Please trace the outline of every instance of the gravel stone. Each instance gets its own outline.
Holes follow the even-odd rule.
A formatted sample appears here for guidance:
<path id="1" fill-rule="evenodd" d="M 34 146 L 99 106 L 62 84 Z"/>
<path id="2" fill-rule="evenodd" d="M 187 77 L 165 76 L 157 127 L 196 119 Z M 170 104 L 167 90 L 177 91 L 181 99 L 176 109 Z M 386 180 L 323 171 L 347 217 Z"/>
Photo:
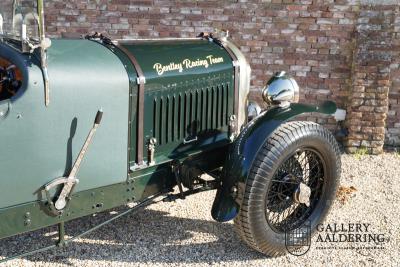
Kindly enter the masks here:
<path id="1" fill-rule="evenodd" d="M 184 200 L 179 200 L 174 203 L 156 203 L 135 214 L 131 214 L 118 220 L 83 238 L 78 239 L 65 248 L 58 250 L 52 250 L 32 256 L 7 262 L 4 266 L 158 266 L 180 266 L 184 265 L 203 266 L 211 265 L 232 266 L 400 266 L 400 234 L 399 230 L 400 216 L 398 205 L 400 201 L 400 155 L 395 153 L 387 153 L 379 156 L 363 156 L 359 158 L 351 155 L 343 155 L 341 184 L 343 188 L 356 188 L 344 197 L 345 201 L 336 201 L 325 223 L 371 223 L 370 231 L 374 233 L 383 233 L 387 239 L 382 250 L 370 250 L 316 249 L 315 235 L 312 240 L 311 248 L 308 253 L 300 257 L 289 255 L 276 258 L 270 258 L 252 250 L 243 243 L 236 234 L 232 222 L 220 224 L 212 220 L 210 212 L 215 192 L 206 192 L 191 196 Z M 46 229 L 10 238 L 0 241 L 0 258 L 31 249 L 33 245 L 38 247 L 57 238 L 56 227 Z M 68 235 L 72 236 L 112 216 L 109 212 L 74 220 L 66 224 Z M 122 212 L 125 208 L 113 209 L 113 214 Z M 335 244 L 339 247 L 350 244 Z"/>

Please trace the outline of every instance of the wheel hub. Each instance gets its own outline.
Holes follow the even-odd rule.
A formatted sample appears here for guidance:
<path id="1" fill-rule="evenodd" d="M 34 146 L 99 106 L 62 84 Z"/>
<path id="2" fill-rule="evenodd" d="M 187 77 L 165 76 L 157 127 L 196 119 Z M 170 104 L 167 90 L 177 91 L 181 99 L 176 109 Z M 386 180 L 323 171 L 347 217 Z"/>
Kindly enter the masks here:
<path id="1" fill-rule="evenodd" d="M 300 203 L 305 204 L 308 208 L 310 205 L 310 201 L 311 191 L 310 187 L 305 184 L 301 182 L 294 193 L 293 198 L 296 203 Z"/>
<path id="2" fill-rule="evenodd" d="M 314 210 L 324 190 L 324 163 L 320 155 L 315 150 L 309 149 L 299 149 L 278 167 L 273 177 L 266 196 L 266 206 L 265 213 L 268 224 L 278 232 L 283 232 L 297 227 L 307 220 Z"/>

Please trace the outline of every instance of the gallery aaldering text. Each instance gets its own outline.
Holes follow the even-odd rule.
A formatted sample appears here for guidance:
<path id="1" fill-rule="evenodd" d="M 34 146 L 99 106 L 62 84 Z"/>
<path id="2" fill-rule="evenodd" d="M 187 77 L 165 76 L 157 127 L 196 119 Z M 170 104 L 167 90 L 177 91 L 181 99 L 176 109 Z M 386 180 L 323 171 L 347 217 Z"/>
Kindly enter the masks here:
<path id="1" fill-rule="evenodd" d="M 343 242 L 366 243 L 372 242 L 377 243 L 381 243 L 385 242 L 385 238 L 384 234 L 371 233 L 369 227 L 370 229 L 370 223 L 349 223 L 345 224 L 341 223 L 334 223 L 325 225 L 321 224 L 318 224 L 316 229 L 318 233 L 316 242 Z"/>

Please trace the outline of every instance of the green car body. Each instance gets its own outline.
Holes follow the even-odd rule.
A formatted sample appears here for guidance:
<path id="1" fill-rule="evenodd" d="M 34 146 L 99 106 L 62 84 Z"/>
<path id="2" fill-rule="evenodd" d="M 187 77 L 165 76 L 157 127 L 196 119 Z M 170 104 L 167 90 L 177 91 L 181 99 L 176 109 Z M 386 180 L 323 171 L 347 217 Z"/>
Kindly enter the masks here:
<path id="1" fill-rule="evenodd" d="M 140 202 L 151 196 L 170 192 L 178 183 L 171 164 L 176 162 L 193 170 L 209 173 L 217 171 L 217 194 L 212 213 L 215 220 L 224 221 L 234 219 L 240 207 L 231 189 L 245 183 L 254 155 L 269 135 L 283 122 L 301 113 L 310 112 L 335 113 L 336 107 L 332 102 L 318 107 L 293 103 L 288 106 L 273 108 L 261 114 L 251 122 L 247 124 L 247 108 L 250 79 L 249 67 L 239 49 L 228 41 L 223 42 L 209 37 L 177 40 L 136 40 L 115 42 L 94 39 L 52 40 L 52 45 L 47 51 L 50 82 L 50 105 L 44 105 L 44 87 L 43 74 L 38 53 L 27 54 L 19 51 L 18 43 L 5 39 L 0 42 L 0 57 L 16 65 L 23 75 L 22 84 L 15 96 L 0 101 L 0 239 L 10 236 L 56 224 L 133 202 Z M 79 183 L 75 187 L 67 207 L 55 216 L 50 210 L 42 188 L 54 179 L 67 176 L 73 166 L 93 122 L 94 114 L 100 109 L 104 112 L 103 119 L 84 158 L 78 173 Z M 188 179 L 196 179 L 197 175 L 186 175 L 185 184 L 189 184 Z M 55 197 L 60 188 L 53 188 L 50 194 Z"/>

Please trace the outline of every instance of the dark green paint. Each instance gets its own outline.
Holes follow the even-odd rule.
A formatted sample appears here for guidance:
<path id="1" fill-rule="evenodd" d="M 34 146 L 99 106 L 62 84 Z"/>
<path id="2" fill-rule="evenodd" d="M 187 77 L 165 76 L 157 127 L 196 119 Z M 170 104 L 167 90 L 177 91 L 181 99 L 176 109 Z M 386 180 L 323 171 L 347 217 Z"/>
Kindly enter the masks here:
<path id="1" fill-rule="evenodd" d="M 24 74 L 23 85 L 18 95 L 0 105 L 9 102 L 11 108 L 7 117 L 0 121 L 0 209 L 38 200 L 38 190 L 45 184 L 68 173 L 93 123 L 93 118 L 101 107 L 104 112 L 103 121 L 96 134 L 81 167 L 78 176 L 80 183 L 75 189 L 77 192 L 127 181 L 128 159 L 127 155 L 128 137 L 129 82 L 127 73 L 122 63 L 113 53 L 102 45 L 88 40 L 53 40 L 52 46 L 48 51 L 51 103 L 47 108 L 44 104 L 43 76 L 36 55 L 24 55 L 0 42 L 0 56 L 7 58 L 16 63 Z"/>
<path id="2" fill-rule="evenodd" d="M 287 108 L 276 107 L 269 110 L 252 121 L 244 128 L 232 146 L 221 177 L 222 185 L 218 190 L 212 209 L 212 215 L 214 219 L 221 222 L 233 219 L 237 214 L 240 208 L 241 203 L 237 203 L 237 198 L 231 194 L 233 186 L 240 187 L 244 187 L 254 160 L 259 150 L 271 134 L 284 122 L 296 116 L 304 113 L 315 112 L 326 114 L 333 114 L 336 110 L 336 104 L 330 101 L 326 101 L 320 106 L 314 106 L 310 105 L 293 103 Z"/>
<path id="3" fill-rule="evenodd" d="M 132 175 L 126 182 L 88 190 L 79 192 L 73 195 L 68 208 L 61 216 L 53 216 L 49 213 L 49 209 L 46 205 L 46 201 L 42 200 L 4 209 L 0 209 L 0 239 L 17 234 L 38 229 L 77 218 L 107 210 L 116 207 L 135 201 L 140 201 L 150 196 L 167 190 L 174 186 L 171 172 L 169 166 L 164 165 L 143 170 L 141 174 Z M 26 221 L 29 220 L 29 225 Z"/>
<path id="4" fill-rule="evenodd" d="M 129 173 L 130 169 L 131 163 L 137 162 L 136 161 L 137 139 L 137 116 L 138 94 L 137 73 L 135 68 L 133 64 L 127 55 L 122 51 L 114 45 L 110 44 L 103 44 L 111 51 L 120 59 L 126 70 L 127 74 L 129 78 L 129 105 L 128 132 L 129 130 L 128 150 L 127 155 L 129 163 L 127 167 Z"/>
<path id="5" fill-rule="evenodd" d="M 87 40 L 54 40 L 49 50 L 50 106 L 45 108 L 44 102 L 43 76 L 36 55 L 23 55 L 0 41 L 0 55 L 14 63 L 22 70 L 24 79 L 22 88 L 16 96 L 0 103 L 0 109 L 9 108 L 8 116 L 0 120 L 0 227 L 0 239 L 6 237 L 60 223 L 120 206 L 132 201 L 139 202 L 153 195 L 166 192 L 177 184 L 170 163 L 174 159 L 207 172 L 217 169 L 225 164 L 221 187 L 218 192 L 213 208 L 213 217 L 221 221 L 234 217 L 239 208 L 229 191 L 235 185 L 245 182 L 250 166 L 260 146 L 279 124 L 296 115 L 307 112 L 333 113 L 336 108 L 334 104 L 327 103 L 319 108 L 293 103 L 290 108 L 274 108 L 250 123 L 232 146 L 228 134 L 228 117 L 234 113 L 233 65 L 229 55 L 224 49 L 213 42 L 201 39 L 193 41 L 159 42 L 142 42 L 123 45 L 136 57 L 144 72 L 146 79 L 144 101 L 144 129 L 137 129 L 138 88 L 135 69 L 128 57 L 118 48 L 110 44 Z M 93 122 L 93 117 L 101 107 L 105 114 L 78 174 L 79 182 L 67 209 L 59 216 L 50 215 L 41 190 L 42 186 L 56 178 L 68 174 Z M 223 62 L 211 65 L 207 69 L 201 66 L 179 72 L 171 71 L 159 76 L 153 68 L 155 62 L 167 65 L 171 62 L 180 62 L 187 58 L 191 60 L 203 59 L 210 55 L 223 58 Z M 134 166 L 136 159 L 137 130 L 144 130 L 144 156 L 147 160 L 147 142 L 152 136 L 158 139 L 154 166 Z M 229 147 L 233 151 L 228 154 Z"/>
<path id="6" fill-rule="evenodd" d="M 183 125 L 197 120 L 202 131 L 198 135 L 199 141 L 184 145 L 185 129 L 180 129 L 166 117 L 160 123 L 160 144 L 156 149 L 156 165 L 135 170 L 128 164 L 135 162 L 137 122 L 137 73 L 129 58 L 118 48 L 110 44 L 88 40 L 54 40 L 49 52 L 50 106 L 46 108 L 43 103 L 44 96 L 43 79 L 36 54 L 24 56 L 4 43 L 0 43 L 0 55 L 14 63 L 22 70 L 24 78 L 23 85 L 17 96 L 0 104 L 1 108 L 10 106 L 9 115 L 0 121 L 0 144 L 2 151 L 0 158 L 0 238 L 5 237 L 55 224 L 122 205 L 130 201 L 140 201 L 148 196 L 169 190 L 176 184 L 169 162 L 173 158 L 187 163 L 194 162 L 199 169 L 209 171 L 222 166 L 230 142 L 227 135 L 227 119 L 233 112 L 233 66 L 228 54 L 222 48 L 211 42 L 200 40 L 190 42 L 137 44 L 137 47 L 127 46 L 135 55 L 143 66 L 147 78 L 145 100 L 150 102 L 145 111 L 145 139 L 156 135 L 147 121 L 156 118 L 151 100 L 177 96 L 186 97 L 187 106 L 181 106 L 179 121 Z M 45 204 L 41 187 L 55 178 L 68 174 L 93 122 L 93 117 L 101 107 L 105 115 L 78 174 L 80 180 L 67 210 L 59 217 L 50 214 Z M 210 54 L 224 59 L 224 63 L 203 68 L 199 67 L 177 74 L 160 77 L 152 73 L 150 61 L 178 61 L 186 57 L 192 59 L 193 53 L 201 58 Z M 202 92 L 209 89 L 208 98 L 193 98 L 190 93 Z M 177 111 L 171 104 L 168 108 L 169 115 Z M 223 86 L 219 92 L 212 86 Z M 201 117 L 213 116 L 209 121 Z M 176 134 L 175 139 L 171 138 L 170 134 Z"/>
<path id="7" fill-rule="evenodd" d="M 73 195 L 67 210 L 60 216 L 52 216 L 42 194 L 37 201 L 11 207 L 0 209 L 0 239 L 15 235 L 16 234 L 27 232 L 75 219 L 81 217 L 111 209 L 132 202 L 140 202 L 149 197 L 162 192 L 166 193 L 172 190 L 176 183 L 169 163 L 162 164 L 135 171 L 129 174 L 129 178 L 125 182 L 92 189 L 79 192 Z M 204 171 L 211 171 L 221 166 L 227 153 L 228 146 L 224 145 L 219 148 L 204 152 L 197 150 L 192 153 L 179 158 L 180 161 L 192 164 L 197 166 Z"/>
<path id="8" fill-rule="evenodd" d="M 45 204 L 45 201 L 37 201 L 0 210 L 0 218 L 1 222 L 0 233 L 0 239 L 17 234 L 34 230 L 59 223 L 60 222 L 67 221 L 112 208 L 131 201 L 134 196 L 132 192 L 127 191 L 132 184 L 123 183 L 90 190 L 83 191 L 74 194 L 67 211 L 60 216 L 53 216 L 47 213 L 48 208 Z M 26 223 L 29 218 L 30 223 Z"/>
<path id="9" fill-rule="evenodd" d="M 179 157 L 183 153 L 188 153 L 194 149 L 212 147 L 220 142 L 225 143 L 228 139 L 228 118 L 233 112 L 233 65 L 228 53 L 221 47 L 212 42 L 200 39 L 191 41 L 164 41 L 121 43 L 127 50 L 135 56 L 143 70 L 146 80 L 144 105 L 145 109 L 144 116 L 144 133 L 143 138 L 144 160 L 147 161 L 147 145 L 150 138 L 155 137 L 157 141 L 155 156 L 155 161 L 159 163 Z M 183 68 L 182 73 L 177 70 L 166 72 L 159 76 L 154 68 L 154 64 L 159 63 L 166 66 L 172 62 L 181 63 L 185 59 L 195 60 L 203 59 L 212 54 L 214 58 L 223 58 L 223 63 L 212 64 L 206 68 L 201 66 L 188 69 Z M 135 162 L 136 142 L 136 136 L 131 135 L 130 161 L 132 166 Z M 137 123 L 136 113 L 132 113 L 131 120 L 131 133 L 134 134 Z M 196 137 L 200 141 L 184 144 L 184 140 L 189 141 Z M 134 91 L 134 101 L 137 95 Z M 133 106 L 137 103 L 133 101 Z"/>

